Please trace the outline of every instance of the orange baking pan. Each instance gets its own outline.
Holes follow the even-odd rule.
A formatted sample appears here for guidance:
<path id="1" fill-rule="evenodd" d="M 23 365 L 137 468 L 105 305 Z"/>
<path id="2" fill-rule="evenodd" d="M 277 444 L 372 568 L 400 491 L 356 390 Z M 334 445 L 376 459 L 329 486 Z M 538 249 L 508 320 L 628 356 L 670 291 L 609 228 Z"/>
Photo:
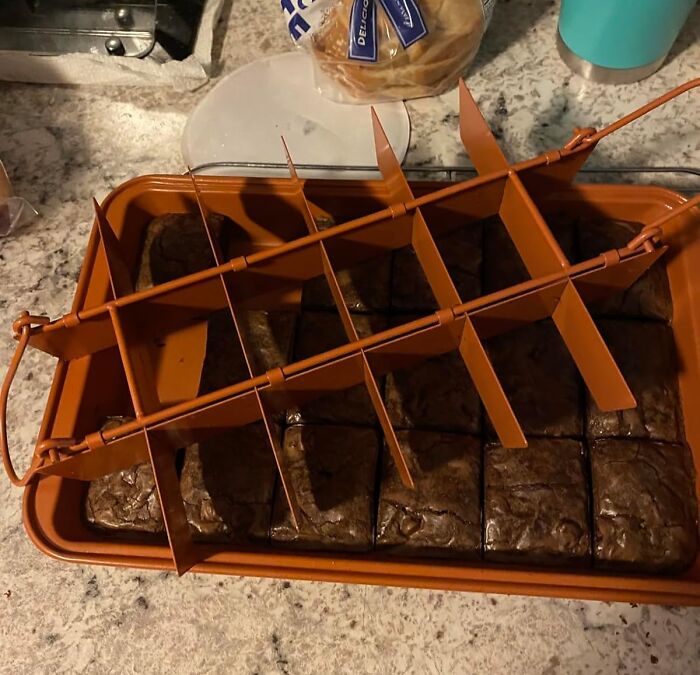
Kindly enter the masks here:
<path id="1" fill-rule="evenodd" d="M 679 375 L 685 434 L 696 467 L 700 465 L 700 420 L 692 412 L 700 403 L 700 303 L 700 257 L 698 200 L 657 187 L 579 184 L 573 181 L 598 142 L 620 127 L 700 83 L 696 79 L 600 131 L 579 128 L 565 146 L 523 162 L 508 164 L 464 84 L 460 85 L 461 137 L 479 177 L 452 184 L 407 181 L 377 118 L 373 118 L 377 162 L 382 178 L 375 181 L 301 181 L 289 156 L 289 179 L 176 176 L 145 176 L 120 186 L 95 208 L 96 216 L 71 311 L 56 320 L 25 313 L 12 326 L 19 345 L 0 392 L 0 437 L 4 466 L 13 483 L 24 487 L 23 521 L 31 538 L 42 551 L 61 560 L 169 570 L 277 577 L 672 604 L 700 604 L 700 559 L 678 576 L 624 575 L 589 569 L 557 569 L 386 557 L 378 552 L 352 554 L 293 552 L 277 547 L 245 548 L 193 541 L 180 491 L 174 457 L 178 449 L 214 437 L 231 428 L 262 421 L 293 524 L 301 517 L 298 497 L 274 425 L 275 413 L 341 389 L 365 385 L 390 455 L 405 486 L 413 486 L 412 473 L 380 394 L 379 379 L 389 372 L 447 352 L 459 353 L 501 444 L 512 449 L 526 447 L 527 440 L 482 341 L 550 317 L 597 406 L 604 411 L 629 409 L 636 401 L 587 309 L 587 303 L 626 289 L 662 257 L 667 271 L 674 308 L 672 328 L 682 366 Z M 348 340 L 340 347 L 260 374 L 251 367 L 253 350 L 240 326 L 240 312 L 249 309 L 298 309 L 303 284 L 314 277 L 325 277 Z M 359 337 L 335 272 L 406 246 L 412 247 L 440 309 L 368 336 Z M 436 238 L 495 215 L 500 217 L 531 278 L 526 282 L 465 302 L 458 292 L 436 244 Z M 139 462 L 151 462 L 168 538 L 117 537 L 88 527 L 82 516 L 88 482 Z M 198 213 L 210 244 L 213 267 L 136 292 L 133 282 L 146 226 L 153 218 L 166 213 Z M 58 359 L 55 374 L 29 469 L 18 477 L 10 458 L 5 416 L 12 380 L 27 346 L 43 350 Z M 641 233 L 623 247 L 574 264 L 565 256 L 547 222 L 559 214 L 587 215 L 642 224 Z M 221 310 L 229 312 L 249 370 L 247 379 L 200 396 L 199 392 L 210 313 Z M 222 253 L 209 214 L 227 215 L 237 228 L 231 247 Z M 100 425 L 115 409 L 131 416 L 107 429 Z M 325 216 L 340 224 L 321 231 L 317 225 Z"/>

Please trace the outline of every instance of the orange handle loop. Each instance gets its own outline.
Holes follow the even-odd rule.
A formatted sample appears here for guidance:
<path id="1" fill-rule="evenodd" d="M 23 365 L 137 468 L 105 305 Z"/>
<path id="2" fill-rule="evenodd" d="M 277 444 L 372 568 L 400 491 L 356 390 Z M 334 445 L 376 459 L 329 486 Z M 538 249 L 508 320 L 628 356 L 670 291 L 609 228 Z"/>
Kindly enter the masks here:
<path id="1" fill-rule="evenodd" d="M 30 467 L 21 479 L 17 474 L 12 463 L 9 451 L 7 435 L 7 405 L 10 388 L 30 339 L 32 324 L 45 324 L 50 322 L 49 317 L 32 316 L 27 312 L 23 312 L 19 319 L 13 325 L 13 330 L 18 339 L 18 344 L 1 387 L 0 392 L 0 449 L 4 468 L 11 482 L 17 486 L 24 486 L 33 476 L 42 461 L 42 456 L 34 454 Z"/>
<path id="2" fill-rule="evenodd" d="M 663 234 L 663 225 L 685 212 L 697 206 L 700 206 L 700 195 L 697 195 L 683 204 L 672 209 L 661 217 L 645 226 L 640 233 L 627 244 L 626 248 L 633 251 L 656 237 L 661 237 Z"/>
<path id="3" fill-rule="evenodd" d="M 700 87 L 700 77 L 685 83 L 673 89 L 643 106 L 623 117 L 597 132 L 592 128 L 579 129 L 579 128 L 574 129 L 574 134 L 570 140 L 565 144 L 563 149 L 567 150 L 571 150 L 583 143 L 594 143 L 598 141 L 673 99 L 695 88 Z"/>

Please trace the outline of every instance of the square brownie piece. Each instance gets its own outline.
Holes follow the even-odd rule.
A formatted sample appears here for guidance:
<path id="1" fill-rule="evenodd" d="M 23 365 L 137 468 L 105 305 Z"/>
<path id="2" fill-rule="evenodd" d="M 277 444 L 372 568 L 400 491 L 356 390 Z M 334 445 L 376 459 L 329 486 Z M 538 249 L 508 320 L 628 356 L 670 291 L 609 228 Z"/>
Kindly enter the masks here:
<path id="1" fill-rule="evenodd" d="M 237 428 L 210 440 L 187 447 L 181 477 L 181 490 L 187 517 L 196 538 L 207 540 L 232 541 L 238 543 L 263 542 L 268 540 L 274 486 L 277 473 L 274 456 L 262 422 Z"/>
<path id="2" fill-rule="evenodd" d="M 372 259 L 357 264 L 349 268 L 339 269 L 334 265 L 334 271 L 346 304 L 350 312 L 381 312 L 388 309 L 390 300 L 391 266 L 391 253 L 385 252 Z M 336 308 L 328 283 L 323 275 L 305 282 L 302 294 L 302 308 L 327 310 Z M 328 215 L 314 217 L 319 230 L 324 230 L 336 225 L 335 219 Z"/>
<path id="3" fill-rule="evenodd" d="M 659 443 L 646 440 L 611 440 L 595 441 L 591 447 L 591 457 L 595 534 L 594 561 L 602 567 L 641 572 L 678 572 L 688 567 L 695 560 L 698 544 L 697 506 L 694 485 L 694 470 L 687 449 L 680 445 Z"/>
<path id="4" fill-rule="evenodd" d="M 352 312 L 380 312 L 388 310 L 390 297 L 391 261 L 390 253 L 385 253 L 374 258 L 344 269 L 334 269 L 343 297 L 348 308 Z M 316 309 L 327 310 L 336 308 L 326 276 L 319 276 L 307 281 L 304 285 L 302 295 L 302 308 L 307 309 Z"/>
<path id="5" fill-rule="evenodd" d="M 260 375 L 271 369 L 288 364 L 294 334 L 295 314 L 291 312 L 279 311 L 247 310 L 238 313 L 239 326 L 247 345 L 251 351 L 253 375 Z M 243 352 L 230 311 L 226 309 L 212 313 L 209 318 L 206 353 L 201 384 L 200 393 L 206 393 L 247 380 L 249 376 Z"/>
<path id="6" fill-rule="evenodd" d="M 482 223 L 470 223 L 459 229 L 437 238 L 435 242 L 456 289 L 464 303 L 481 295 L 482 235 Z M 392 281 L 392 305 L 395 309 L 403 311 L 433 311 L 438 309 L 438 305 L 414 249 L 409 246 L 395 251 Z"/>
<path id="7" fill-rule="evenodd" d="M 246 310 L 238 313 L 240 327 L 247 345 L 251 352 L 254 375 L 261 375 L 269 370 L 287 365 L 291 356 L 296 318 L 295 312 L 282 311 Z"/>
<path id="8" fill-rule="evenodd" d="M 88 522 L 97 528 L 152 533 L 164 532 L 164 523 L 154 477 L 150 463 L 141 463 L 124 470 L 118 471 L 90 482 L 85 505 L 85 513 Z"/>
<path id="9" fill-rule="evenodd" d="M 514 449 L 494 445 L 486 447 L 484 461 L 484 488 L 485 556 L 488 560 L 537 564 L 561 564 L 586 562 L 590 553 L 590 533 L 588 519 L 588 497 L 584 469 L 582 443 L 569 439 L 530 439 L 528 448 Z"/>
<path id="10" fill-rule="evenodd" d="M 529 280 L 531 278 L 504 224 L 500 219 L 495 217 L 484 222 L 484 265 L 483 296 Z M 553 235 L 566 257 L 571 261 L 575 256 L 575 238 L 573 222 L 559 218 L 553 218 L 547 221 Z"/>
<path id="11" fill-rule="evenodd" d="M 480 401 L 465 365 L 459 353 L 454 351 L 424 361 L 410 367 L 390 372 L 386 378 L 385 403 L 390 420 L 396 428 L 419 428 L 480 434 L 481 426 L 481 412 Z"/>
<path id="12" fill-rule="evenodd" d="M 214 266 L 215 261 L 200 214 L 172 213 L 159 216 L 152 220 L 146 228 L 144 242 L 136 284 L 136 290 L 142 290 Z M 210 228 L 217 236 L 221 233 L 225 218 L 218 214 L 211 214 L 209 221 Z"/>
<path id="13" fill-rule="evenodd" d="M 290 408 L 287 412 L 287 424 L 312 423 L 326 423 L 370 426 L 375 423 L 376 417 L 373 406 L 365 385 L 361 383 L 351 388 L 327 394 L 309 402 L 300 407 Z M 294 357 L 298 361 L 348 343 L 340 318 L 337 313 L 303 312 L 299 320 Z M 353 320 L 358 336 L 362 338 L 382 331 L 386 326 L 386 319 L 380 315 L 354 315 Z M 382 380 L 378 382 L 381 390 Z"/>
<path id="14" fill-rule="evenodd" d="M 90 524 L 101 529 L 154 533 L 164 532 L 164 522 L 152 468 L 148 461 L 133 466 L 90 481 L 85 502 L 85 517 Z M 101 431 L 113 429 L 127 422 L 130 418 L 120 417 L 109 418 L 102 426 Z"/>
<path id="15" fill-rule="evenodd" d="M 475 437 L 437 432 L 411 430 L 397 432 L 397 437 L 414 479 L 415 489 L 405 487 L 387 449 L 384 454 L 384 467 L 379 499 L 376 542 L 377 546 L 398 554 L 443 557 L 479 558 L 481 547 L 480 482 L 481 442 Z"/>
<path id="16" fill-rule="evenodd" d="M 668 320 L 672 319 L 672 303 L 668 279 L 663 258 L 656 263 L 628 289 L 590 305 L 593 315 L 610 316 L 641 317 Z M 577 227 L 580 251 L 584 260 L 595 257 L 606 251 L 622 248 L 638 234 L 642 228 L 641 224 L 621 221 L 586 219 L 580 219 Z"/>
<path id="17" fill-rule="evenodd" d="M 583 431 L 582 400 L 582 389 L 575 364 L 564 343 L 551 320 L 525 326 L 488 340 L 486 347 L 492 363 L 524 433 L 545 436 L 581 436 Z"/>
<path id="18" fill-rule="evenodd" d="M 373 542 L 373 501 L 378 451 L 378 440 L 375 430 L 351 427 L 302 425 L 289 427 L 285 433 L 283 451 L 287 460 L 293 488 L 296 493 L 302 515 L 298 530 L 294 528 L 282 489 L 278 485 L 271 530 L 271 541 L 301 548 L 336 550 L 369 550 Z"/>
<path id="19" fill-rule="evenodd" d="M 682 424 L 677 375 L 678 370 L 673 335 L 670 327 L 662 323 L 615 320 L 601 320 L 598 325 L 602 335 L 637 401 L 637 407 L 627 410 L 607 412 L 601 412 L 588 394 L 587 435 L 592 438 L 617 437 L 644 438 L 674 442 L 682 441 Z"/>

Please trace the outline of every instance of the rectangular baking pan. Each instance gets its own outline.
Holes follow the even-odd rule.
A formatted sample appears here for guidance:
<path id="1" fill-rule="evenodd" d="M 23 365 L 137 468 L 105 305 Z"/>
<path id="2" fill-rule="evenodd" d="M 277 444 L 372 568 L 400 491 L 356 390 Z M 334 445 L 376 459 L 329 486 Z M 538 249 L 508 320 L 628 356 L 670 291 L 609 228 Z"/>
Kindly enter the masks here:
<path id="1" fill-rule="evenodd" d="M 128 339 L 96 350 L 79 342 L 105 340 L 98 321 L 101 311 L 125 316 L 143 300 L 119 292 L 116 269 L 120 264 L 134 268 L 144 227 L 155 216 L 173 212 L 195 212 L 201 205 L 229 217 L 243 229 L 238 267 L 232 261 L 230 271 L 251 273 L 257 263 L 284 264 L 283 250 L 297 256 L 310 242 L 339 255 L 333 243 L 334 236 L 391 250 L 407 243 L 398 234 L 392 242 L 381 224 L 401 220 L 417 204 L 444 206 L 431 212 L 430 226 L 435 234 L 454 228 L 456 216 L 476 221 L 499 210 L 508 199 L 528 205 L 524 212 L 548 217 L 566 213 L 654 225 L 674 211 L 675 217 L 663 225 L 663 244 L 674 309 L 672 328 L 682 366 L 679 381 L 686 435 L 696 467 L 700 461 L 700 420 L 692 413 L 700 400 L 700 328 L 696 293 L 700 283 L 700 247 L 692 227 L 698 216 L 683 196 L 659 187 L 573 184 L 571 180 L 595 145 L 571 146 L 566 152 L 499 169 L 499 158 L 481 137 L 464 139 L 472 159 L 486 177 L 456 184 L 417 182 L 404 185 L 384 151 L 379 129 L 378 156 L 384 179 L 373 181 L 297 181 L 292 167 L 292 180 L 201 177 L 145 176 L 117 188 L 103 203 L 87 249 L 71 313 L 47 330 L 32 333 L 34 344 L 60 356 L 39 435 L 38 449 L 51 439 L 88 439 L 83 456 L 100 457 L 99 468 L 64 457 L 39 469 L 24 490 L 23 519 L 30 537 L 46 554 L 67 561 L 162 569 L 464 590 L 674 604 L 700 604 L 700 557 L 683 575 L 675 577 L 621 575 L 588 570 L 572 571 L 435 561 L 408 561 L 377 554 L 322 554 L 283 552 L 278 549 L 234 549 L 228 546 L 189 542 L 187 563 L 179 567 L 176 538 L 168 529 L 171 542 L 109 536 L 88 528 L 81 515 L 87 482 L 68 476 L 86 477 L 92 470 L 104 473 L 112 460 L 104 451 L 120 439 L 94 437 L 101 411 L 138 408 L 134 382 L 144 386 L 142 374 L 120 372 L 125 357 L 114 354 Z M 492 302 L 457 304 L 440 300 L 441 311 L 402 329 L 321 356 L 315 362 L 280 373 L 282 389 L 293 376 L 312 378 L 314 370 L 334 367 L 356 353 L 368 355 L 369 370 L 386 360 L 387 345 L 404 344 L 408 350 L 437 353 L 456 320 L 477 325 L 480 338 L 497 318 L 512 327 L 539 318 L 528 298 L 587 274 L 608 274 L 626 264 L 641 273 L 661 251 L 645 241 L 644 248 L 601 259 L 603 264 L 564 266 L 563 276 L 542 272 L 534 280 Z M 219 403 L 239 402 L 238 411 L 252 392 L 268 392 L 273 379 L 254 378 L 224 394 L 168 407 L 170 418 L 181 412 L 180 422 L 170 428 L 188 439 L 195 417 L 201 426 Z M 300 294 L 288 284 L 279 286 L 251 275 L 253 290 L 237 290 L 233 303 L 241 307 L 294 306 Z M 300 187 L 308 204 L 330 211 L 338 222 L 350 222 L 334 233 L 305 235 L 305 219 L 297 207 Z M 614 389 L 618 382 L 605 364 L 590 363 L 590 354 L 574 354 L 591 377 L 590 386 Z M 205 273 L 186 278 L 173 292 L 207 283 Z M 524 315 L 515 320 L 512 306 L 523 298 Z M 495 425 L 502 437 L 513 430 L 502 419 Z M 146 406 L 142 414 L 147 421 L 163 412 Z M 549 256 L 546 235 L 540 244 L 542 260 Z M 397 206 L 397 184 L 407 195 Z M 425 272 L 434 277 L 438 264 Z M 546 234 L 546 224 L 534 223 Z M 509 184 L 516 192 L 506 196 Z"/>

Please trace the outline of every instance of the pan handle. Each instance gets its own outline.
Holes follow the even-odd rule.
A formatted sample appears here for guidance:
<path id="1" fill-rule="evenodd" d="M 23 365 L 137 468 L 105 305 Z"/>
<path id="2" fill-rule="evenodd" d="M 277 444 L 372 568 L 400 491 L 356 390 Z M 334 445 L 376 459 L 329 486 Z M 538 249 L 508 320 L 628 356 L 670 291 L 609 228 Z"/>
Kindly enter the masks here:
<path id="1" fill-rule="evenodd" d="M 40 325 L 50 323 L 50 318 L 41 316 L 34 316 L 25 311 L 13 325 L 13 330 L 18 340 L 18 343 L 0 390 L 0 450 L 5 471 L 13 485 L 24 486 L 32 477 L 42 460 L 41 455 L 35 453 L 31 465 L 25 474 L 20 478 L 14 469 L 10 455 L 7 436 L 7 406 L 10 388 L 31 336 L 32 325 Z"/>
<path id="2" fill-rule="evenodd" d="M 695 88 L 700 87 L 700 78 L 696 78 L 685 83 L 667 92 L 661 96 L 598 131 L 592 128 L 579 129 L 575 129 L 573 137 L 565 144 L 564 150 L 572 150 L 582 144 L 595 143 L 612 133 L 643 116 L 673 99 Z"/>
<path id="3" fill-rule="evenodd" d="M 663 234 L 663 226 L 669 221 L 689 210 L 700 205 L 700 195 L 697 195 L 680 205 L 673 207 L 670 211 L 651 223 L 647 224 L 636 237 L 633 238 L 626 246 L 627 249 L 634 250 L 644 246 L 646 250 L 653 250 L 653 245 L 652 241 L 657 238 L 661 238 Z"/>

